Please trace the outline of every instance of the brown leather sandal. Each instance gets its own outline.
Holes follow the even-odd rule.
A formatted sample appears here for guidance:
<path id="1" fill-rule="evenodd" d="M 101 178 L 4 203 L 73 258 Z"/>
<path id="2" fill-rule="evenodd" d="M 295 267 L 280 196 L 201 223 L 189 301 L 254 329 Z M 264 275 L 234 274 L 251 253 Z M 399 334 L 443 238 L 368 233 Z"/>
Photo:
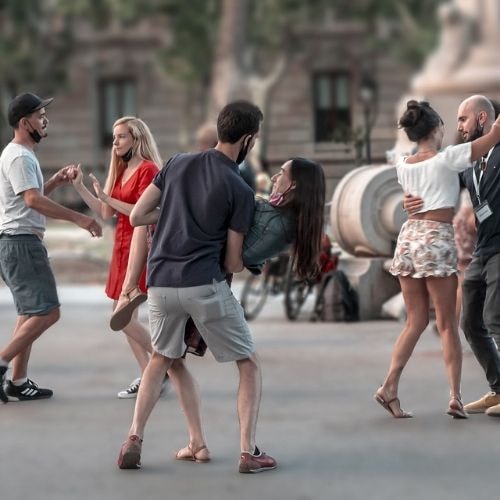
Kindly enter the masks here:
<path id="1" fill-rule="evenodd" d="M 200 458 L 197 456 L 200 451 L 205 450 L 209 451 L 206 445 L 201 446 L 195 450 L 192 447 L 190 443 L 188 446 L 180 450 L 176 454 L 175 459 L 182 461 L 188 461 L 200 463 L 207 463 L 212 459 L 208 456 L 207 458 Z M 182 451 L 186 450 L 187 447 L 190 455 L 179 455 Z"/>
<path id="2" fill-rule="evenodd" d="M 413 414 L 402 409 L 400 405 L 400 401 L 398 397 L 395 397 L 387 401 L 381 394 L 377 392 L 374 396 L 374 399 L 385 409 L 395 418 L 412 418 Z M 396 413 L 390 405 L 396 403 L 400 413 Z"/>
<path id="3" fill-rule="evenodd" d="M 136 287 L 128 291 L 121 293 L 117 303 L 117 305 L 110 319 L 110 328 L 114 331 L 119 331 L 126 327 L 131 320 L 134 310 L 141 304 L 147 300 L 147 294 L 143 293 L 138 287 Z"/>
<path id="4" fill-rule="evenodd" d="M 452 396 L 449 402 L 449 405 L 446 413 L 456 419 L 468 419 L 468 414 L 465 410 L 460 396 Z"/>

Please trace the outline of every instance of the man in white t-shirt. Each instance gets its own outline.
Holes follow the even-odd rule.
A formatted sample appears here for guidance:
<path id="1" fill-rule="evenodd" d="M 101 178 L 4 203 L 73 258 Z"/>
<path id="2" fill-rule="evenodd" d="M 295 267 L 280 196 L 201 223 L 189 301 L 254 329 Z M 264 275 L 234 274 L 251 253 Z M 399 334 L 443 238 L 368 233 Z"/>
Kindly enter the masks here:
<path id="1" fill-rule="evenodd" d="M 18 316 L 11 341 L 0 350 L 0 398 L 3 402 L 32 400 L 51 397 L 53 391 L 40 388 L 26 376 L 32 343 L 60 318 L 59 305 L 55 281 L 48 259 L 46 250 L 42 243 L 45 229 L 45 216 L 70 221 L 89 232 L 93 236 L 102 236 L 102 228 L 95 219 L 62 206 L 46 196 L 56 188 L 70 181 L 74 166 L 64 167 L 44 183 L 40 165 L 34 153 L 34 146 L 47 136 L 48 121 L 45 109 L 53 99 L 43 100 L 34 94 L 27 93 L 17 96 L 8 106 L 8 122 L 14 130 L 14 138 L 4 149 L 0 157 L 0 274 L 12 293 Z M 12 361 L 12 380 L 5 381 L 8 365 Z"/>

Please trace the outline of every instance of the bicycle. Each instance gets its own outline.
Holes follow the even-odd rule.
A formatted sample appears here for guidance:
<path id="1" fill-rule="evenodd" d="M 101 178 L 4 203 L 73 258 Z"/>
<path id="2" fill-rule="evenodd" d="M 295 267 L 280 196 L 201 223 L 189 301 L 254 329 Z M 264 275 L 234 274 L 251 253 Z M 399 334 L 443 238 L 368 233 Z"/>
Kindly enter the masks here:
<path id="1" fill-rule="evenodd" d="M 244 310 L 246 320 L 250 321 L 256 318 L 261 311 L 266 301 L 269 294 L 273 295 L 277 295 L 283 291 L 288 267 L 289 257 L 289 253 L 282 253 L 264 264 L 261 275 L 249 275 L 244 284 L 241 295 L 240 302 Z"/>
<path id="2" fill-rule="evenodd" d="M 303 306 L 309 295 L 314 289 L 316 281 L 298 278 L 293 268 L 291 258 L 289 261 L 285 283 L 285 297 L 284 299 L 285 313 L 288 319 L 292 321 L 297 319 Z"/>

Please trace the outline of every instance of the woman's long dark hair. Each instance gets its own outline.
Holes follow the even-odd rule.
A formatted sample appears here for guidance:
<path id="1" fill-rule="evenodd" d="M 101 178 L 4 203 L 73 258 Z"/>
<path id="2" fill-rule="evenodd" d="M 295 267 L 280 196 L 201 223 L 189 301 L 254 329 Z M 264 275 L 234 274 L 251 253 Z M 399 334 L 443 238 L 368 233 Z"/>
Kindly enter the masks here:
<path id="1" fill-rule="evenodd" d="M 303 158 L 293 158 L 291 161 L 290 176 L 295 185 L 293 192 L 293 197 L 290 203 L 291 207 L 295 213 L 297 221 L 293 259 L 296 271 L 301 278 L 314 279 L 319 272 L 319 258 L 324 222 L 325 186 L 325 178 L 323 170 L 320 164 L 311 160 Z"/>

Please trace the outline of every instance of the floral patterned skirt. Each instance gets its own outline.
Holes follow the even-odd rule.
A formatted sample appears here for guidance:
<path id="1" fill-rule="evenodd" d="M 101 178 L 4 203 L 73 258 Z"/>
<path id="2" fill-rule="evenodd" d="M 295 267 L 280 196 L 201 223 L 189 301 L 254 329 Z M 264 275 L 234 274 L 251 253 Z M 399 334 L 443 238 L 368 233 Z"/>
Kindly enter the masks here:
<path id="1" fill-rule="evenodd" d="M 392 275 L 409 276 L 414 278 L 435 277 L 444 277 L 449 276 L 457 272 L 457 251 L 454 239 L 454 232 L 452 224 L 428 220 L 409 219 L 403 225 L 399 234 L 392 264 L 389 271 Z"/>

